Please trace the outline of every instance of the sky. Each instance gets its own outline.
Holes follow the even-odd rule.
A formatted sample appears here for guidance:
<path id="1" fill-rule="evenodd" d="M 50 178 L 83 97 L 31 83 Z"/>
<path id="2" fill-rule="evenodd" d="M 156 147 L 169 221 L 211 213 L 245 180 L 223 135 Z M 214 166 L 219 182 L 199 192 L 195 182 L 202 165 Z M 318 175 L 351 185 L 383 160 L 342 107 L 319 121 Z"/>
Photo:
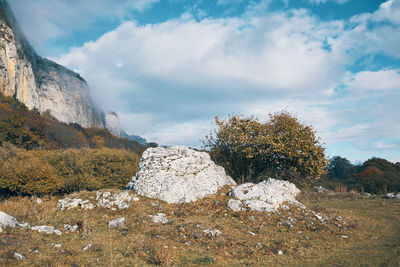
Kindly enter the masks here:
<path id="1" fill-rule="evenodd" d="M 131 134 L 136 134 L 163 145 L 184 145 L 199 147 L 206 134 L 215 129 L 214 117 L 226 118 L 230 115 L 253 115 L 265 121 L 270 113 L 286 110 L 295 115 L 301 122 L 314 127 L 324 146 L 328 157 L 339 155 L 354 162 L 367 160 L 372 157 L 382 157 L 394 162 L 400 161 L 400 0 L 207 0 L 17 0 L 11 0 L 10 4 L 26 36 L 38 53 L 80 73 L 89 82 L 92 98 L 104 110 L 112 110 L 118 112 L 123 130 Z"/>

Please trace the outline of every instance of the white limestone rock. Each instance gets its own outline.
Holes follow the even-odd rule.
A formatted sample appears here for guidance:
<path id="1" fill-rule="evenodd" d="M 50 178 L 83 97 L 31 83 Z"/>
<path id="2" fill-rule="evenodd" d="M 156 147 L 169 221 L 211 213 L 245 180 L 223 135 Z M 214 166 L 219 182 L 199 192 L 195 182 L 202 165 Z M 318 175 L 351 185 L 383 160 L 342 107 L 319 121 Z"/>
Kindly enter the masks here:
<path id="1" fill-rule="evenodd" d="M 203 230 L 203 231 L 206 236 L 213 237 L 217 237 L 223 234 L 222 233 L 220 230 L 216 229 L 205 229 L 207 230 Z"/>
<path id="2" fill-rule="evenodd" d="M 61 231 L 56 229 L 55 227 L 51 226 L 33 226 L 32 225 L 31 230 L 36 231 L 40 232 L 38 233 L 54 234 L 61 235 L 62 232 Z"/>
<path id="3" fill-rule="evenodd" d="M 127 186 L 127 189 L 132 189 L 140 195 L 165 201 L 169 203 L 188 203 L 215 194 L 222 187 L 226 185 L 236 185 L 235 181 L 230 177 L 226 175 L 224 168 L 215 164 L 211 159 L 208 153 L 196 151 L 183 146 L 176 146 L 168 148 L 161 147 L 148 149 L 143 153 L 140 165 L 140 170 Z"/>
<path id="4" fill-rule="evenodd" d="M 84 200 L 80 198 L 72 198 L 69 197 L 59 200 L 58 206 L 61 211 L 68 210 L 79 207 L 82 209 L 88 210 L 92 210 L 94 207 L 95 206 L 88 201 L 90 200 Z"/>
<path id="5" fill-rule="evenodd" d="M 395 199 L 399 199 L 400 201 L 400 193 L 397 194 L 393 193 L 387 193 L 386 197 L 389 198 Z"/>
<path id="6" fill-rule="evenodd" d="M 271 178 L 266 181 L 263 181 L 257 184 L 249 183 L 242 184 L 232 189 L 232 196 L 238 198 L 234 203 L 231 199 L 228 203 L 228 207 L 235 211 L 239 211 L 242 206 L 246 206 L 252 210 L 263 212 L 274 212 L 285 202 L 299 206 L 304 207 L 302 204 L 297 201 L 295 197 L 301 192 L 294 184 L 287 181 L 277 180 Z"/>
<path id="7" fill-rule="evenodd" d="M 159 213 L 156 215 L 149 215 L 151 218 L 153 222 L 158 223 L 164 224 L 169 222 L 170 221 L 166 218 L 164 213 Z"/>
<path id="8" fill-rule="evenodd" d="M 97 191 L 96 194 L 97 206 L 100 207 L 106 208 L 108 209 L 117 208 L 121 210 L 129 208 L 131 202 L 133 198 L 129 191 L 124 191 L 120 193 L 114 193 L 106 191 L 104 192 Z"/>
<path id="9" fill-rule="evenodd" d="M 227 204 L 230 209 L 237 212 L 240 211 L 242 211 L 246 209 L 244 208 L 241 200 L 229 199 L 228 204 Z"/>
<path id="10" fill-rule="evenodd" d="M 126 225 L 125 219 L 126 218 L 122 217 L 120 218 L 119 218 L 112 220 L 108 222 L 108 227 L 110 228 L 114 228 L 125 227 Z"/>
<path id="11" fill-rule="evenodd" d="M 70 232 L 75 232 L 77 231 L 79 227 L 78 225 L 74 225 L 64 224 L 64 230 Z"/>
<path id="12" fill-rule="evenodd" d="M 25 259 L 26 257 L 23 255 L 17 252 L 16 253 L 15 251 L 14 256 L 16 259 L 16 260 L 21 261 Z"/>
<path id="13" fill-rule="evenodd" d="M 16 227 L 29 227 L 29 224 L 25 223 L 19 223 L 16 219 L 16 218 L 5 213 L 1 211 L 0 212 L 0 233 L 7 227 L 15 228 Z"/>

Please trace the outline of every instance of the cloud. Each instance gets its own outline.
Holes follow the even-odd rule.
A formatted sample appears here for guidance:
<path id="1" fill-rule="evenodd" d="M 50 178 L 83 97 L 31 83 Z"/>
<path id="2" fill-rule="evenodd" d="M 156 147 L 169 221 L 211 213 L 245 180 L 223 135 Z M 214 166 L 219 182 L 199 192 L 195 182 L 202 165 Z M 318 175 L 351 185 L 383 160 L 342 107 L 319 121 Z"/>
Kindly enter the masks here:
<path id="1" fill-rule="evenodd" d="M 377 149 L 390 149 L 397 148 L 398 146 L 398 145 L 394 143 L 382 142 L 376 142 L 371 144 L 372 148 Z"/>
<path id="2" fill-rule="evenodd" d="M 85 29 L 95 22 L 100 19 L 107 20 L 117 20 L 121 21 L 126 18 L 130 18 L 129 14 L 133 11 L 141 12 L 160 0 L 137 0 L 133 1 L 127 0 L 118 0 L 118 5 L 112 0 L 91 1 L 93 0 L 71 0 L 67 1 L 61 0 L 54 0 L 50 1 L 46 0 L 13 0 L 9 2 L 13 10 L 18 21 L 21 25 L 28 39 L 36 47 L 41 48 L 44 43 L 50 40 L 60 37 L 65 36 L 74 31 Z"/>
<path id="3" fill-rule="evenodd" d="M 196 19 L 188 13 L 178 18 L 155 24 L 140 25 L 132 21 L 128 21 L 97 39 L 82 46 L 73 48 L 67 53 L 56 59 L 59 63 L 78 70 L 90 83 L 93 97 L 105 110 L 111 109 L 119 112 L 122 126 L 129 132 L 163 144 L 184 144 L 194 146 L 212 129 L 214 116 L 222 117 L 232 114 L 256 115 L 264 119 L 268 114 L 285 108 L 299 117 L 301 121 L 314 126 L 324 142 L 329 146 L 341 142 L 351 142 L 359 149 L 370 153 L 371 149 L 390 150 L 390 145 L 377 140 L 392 140 L 397 144 L 400 133 L 400 108 L 397 102 L 400 97 L 398 69 L 392 68 L 382 68 L 349 72 L 348 68 L 367 56 L 379 54 L 394 55 L 398 50 L 392 38 L 382 47 L 376 45 L 385 43 L 385 32 L 396 36 L 396 15 L 397 2 L 393 2 L 389 8 L 389 1 L 374 13 L 357 16 L 347 20 L 321 21 L 309 11 L 302 9 L 294 9 L 283 12 L 249 13 L 241 17 Z M 383 14 L 388 15 L 391 25 L 388 29 L 382 24 Z M 367 23 L 377 23 L 371 29 Z"/>
<path id="4" fill-rule="evenodd" d="M 338 4 L 343 4 L 349 1 L 350 0 L 308 0 L 308 2 L 310 2 L 312 4 L 321 5 L 319 4 L 324 4 L 328 2 L 334 2 Z"/>
<path id="5" fill-rule="evenodd" d="M 382 70 L 380 71 L 362 71 L 357 73 L 346 79 L 346 84 L 350 89 L 355 90 L 400 90 L 400 75 L 397 71 L 393 70 Z"/>

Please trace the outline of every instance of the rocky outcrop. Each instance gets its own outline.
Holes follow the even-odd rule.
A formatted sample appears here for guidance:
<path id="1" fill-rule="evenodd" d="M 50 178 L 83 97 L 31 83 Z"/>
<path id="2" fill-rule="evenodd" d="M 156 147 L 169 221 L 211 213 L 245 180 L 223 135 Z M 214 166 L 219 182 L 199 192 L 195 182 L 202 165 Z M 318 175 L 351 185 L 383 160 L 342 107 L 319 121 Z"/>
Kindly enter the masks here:
<path id="1" fill-rule="evenodd" d="M 84 127 L 96 126 L 97 127 L 104 127 L 105 124 L 102 112 L 95 108 L 90 98 L 88 90 L 88 86 L 84 79 L 78 74 L 66 68 L 51 61 L 38 56 L 29 43 L 22 32 L 6 0 L 0 0 L 0 92 L 7 96 L 11 96 L 23 103 L 30 109 L 35 109 L 42 113 L 49 111 L 52 116 L 65 123 L 77 123 Z"/>
<path id="2" fill-rule="evenodd" d="M 242 184 L 232 189 L 231 195 L 238 199 L 230 199 L 228 202 L 228 207 L 235 211 L 239 211 L 248 209 L 256 211 L 274 212 L 285 203 L 291 204 L 303 207 L 303 205 L 296 200 L 296 196 L 301 192 L 294 184 L 287 181 L 277 180 L 271 178 L 266 181 L 263 181 L 257 184 L 249 183 Z"/>
<path id="3" fill-rule="evenodd" d="M 128 185 L 127 188 L 132 189 L 140 195 L 165 201 L 169 203 L 183 203 L 192 202 L 205 197 L 215 194 L 222 187 L 226 185 L 235 185 L 234 180 L 225 173 L 223 167 L 216 165 L 211 159 L 208 153 L 196 151 L 183 146 L 176 146 L 169 148 L 149 148 L 143 153 L 140 165 L 140 170 Z"/>
<path id="4" fill-rule="evenodd" d="M 105 114 L 105 119 L 106 125 L 105 125 L 108 130 L 113 134 L 119 137 L 120 135 L 121 137 L 120 123 L 118 115 L 115 112 L 111 111 L 107 111 Z"/>

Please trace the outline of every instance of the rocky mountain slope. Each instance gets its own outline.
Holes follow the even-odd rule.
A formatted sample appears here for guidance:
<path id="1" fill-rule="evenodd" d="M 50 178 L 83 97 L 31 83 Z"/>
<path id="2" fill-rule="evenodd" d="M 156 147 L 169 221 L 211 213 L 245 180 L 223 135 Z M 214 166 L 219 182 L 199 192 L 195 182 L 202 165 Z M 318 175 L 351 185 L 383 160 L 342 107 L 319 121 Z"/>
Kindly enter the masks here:
<path id="1" fill-rule="evenodd" d="M 12 96 L 22 102 L 30 109 L 36 109 L 41 113 L 49 110 L 51 115 L 63 122 L 68 123 L 76 123 L 84 127 L 105 127 L 105 122 L 104 114 L 100 110 L 95 107 L 90 98 L 88 90 L 88 86 L 84 79 L 78 74 L 56 63 L 41 57 L 37 54 L 26 39 L 15 18 L 6 0 L 0 0 L 0 92 L 7 96 Z"/>

